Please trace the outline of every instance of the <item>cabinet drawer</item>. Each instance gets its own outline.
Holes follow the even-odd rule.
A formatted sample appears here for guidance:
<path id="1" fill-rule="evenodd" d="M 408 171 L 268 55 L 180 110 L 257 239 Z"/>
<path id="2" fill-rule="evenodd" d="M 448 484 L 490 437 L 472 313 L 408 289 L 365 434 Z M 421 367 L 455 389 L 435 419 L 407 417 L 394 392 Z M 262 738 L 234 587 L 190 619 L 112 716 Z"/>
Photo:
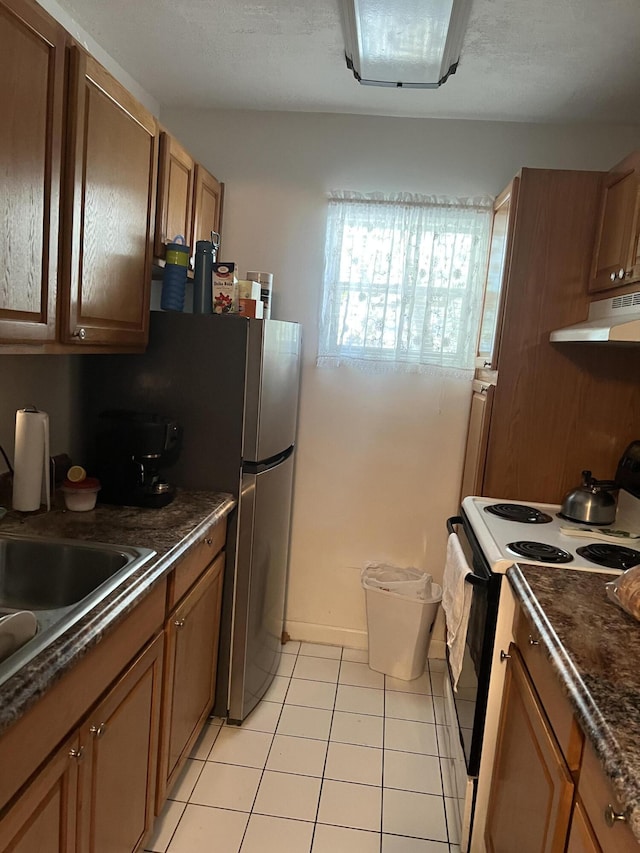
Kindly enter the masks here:
<path id="1" fill-rule="evenodd" d="M 206 568 L 225 545 L 226 537 L 227 522 L 225 518 L 209 528 L 203 535 L 200 540 L 179 563 L 169 576 L 168 595 L 168 610 L 172 609 L 196 581 Z"/>
<path id="2" fill-rule="evenodd" d="M 578 787 L 578 792 L 603 853 L 625 853 L 633 851 L 638 852 L 639 845 L 627 823 L 619 820 L 614 821 L 613 826 L 609 826 L 605 816 L 610 807 L 616 813 L 622 813 L 623 809 L 610 783 L 592 746 L 588 742 L 585 745 Z"/>
<path id="3" fill-rule="evenodd" d="M 575 772 L 579 770 L 584 737 L 576 721 L 569 701 L 563 692 L 557 677 L 535 630 L 528 620 L 521 613 L 516 632 L 516 642 L 564 756 L 570 771 Z"/>

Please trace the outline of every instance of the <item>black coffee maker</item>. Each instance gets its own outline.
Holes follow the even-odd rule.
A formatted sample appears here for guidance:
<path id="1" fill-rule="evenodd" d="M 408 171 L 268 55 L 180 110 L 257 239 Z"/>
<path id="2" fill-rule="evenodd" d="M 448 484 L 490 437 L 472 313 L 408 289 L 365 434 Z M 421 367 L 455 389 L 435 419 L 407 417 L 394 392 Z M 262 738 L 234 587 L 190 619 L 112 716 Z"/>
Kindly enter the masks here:
<path id="1" fill-rule="evenodd" d="M 182 429 L 176 421 L 162 415 L 128 410 L 108 410 L 98 416 L 96 468 L 102 487 L 98 497 L 101 502 L 122 505 L 159 508 L 167 505 L 175 498 L 175 487 L 163 478 L 161 469 L 172 465 L 178 458 L 181 446 Z"/>

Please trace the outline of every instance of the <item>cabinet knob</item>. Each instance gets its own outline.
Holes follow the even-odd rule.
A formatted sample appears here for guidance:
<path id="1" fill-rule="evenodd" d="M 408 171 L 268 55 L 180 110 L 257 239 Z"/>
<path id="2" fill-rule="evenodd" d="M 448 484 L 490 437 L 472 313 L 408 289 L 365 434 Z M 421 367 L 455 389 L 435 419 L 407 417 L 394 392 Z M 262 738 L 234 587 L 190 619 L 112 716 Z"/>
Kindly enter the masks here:
<path id="1" fill-rule="evenodd" d="M 617 273 L 613 272 L 610 275 L 610 279 L 613 283 L 614 282 L 616 281 L 618 276 Z"/>
<path id="2" fill-rule="evenodd" d="M 480 393 L 482 394 L 486 394 L 487 393 L 490 386 L 486 385 L 481 385 L 480 389 Z"/>
<path id="3" fill-rule="evenodd" d="M 183 619 L 175 620 L 174 623 L 173 623 L 175 627 L 179 629 L 185 626 L 186 619 L 182 618 Z"/>
<path id="4" fill-rule="evenodd" d="M 501 650 L 500 653 L 500 661 L 503 662 L 507 660 L 511 659 L 511 655 Z"/>
<path id="5" fill-rule="evenodd" d="M 491 368 L 493 362 L 485 360 L 482 365 L 486 368 Z"/>
<path id="6" fill-rule="evenodd" d="M 83 760 L 84 751 L 84 747 L 80 746 L 82 747 L 76 748 L 72 748 L 69 752 L 69 757 L 74 759 L 78 762 Z"/>
<path id="7" fill-rule="evenodd" d="M 98 726 L 94 725 L 90 727 L 89 731 L 98 739 L 102 738 L 106 731 L 106 724 L 102 721 Z"/>
<path id="8" fill-rule="evenodd" d="M 204 539 L 204 543 L 209 546 L 211 546 L 213 541 L 211 537 L 208 537 Z"/>
<path id="9" fill-rule="evenodd" d="M 621 280 L 625 278 L 626 273 L 624 269 L 625 268 L 621 268 L 618 273 L 618 278 Z"/>
<path id="10" fill-rule="evenodd" d="M 540 641 L 532 636 L 530 633 L 528 636 L 528 644 L 531 646 L 538 646 Z"/>
<path id="11" fill-rule="evenodd" d="M 85 340 L 86 338 L 86 329 L 81 327 L 76 329 L 72 332 L 72 337 L 81 340 Z"/>
<path id="12" fill-rule="evenodd" d="M 616 812 L 612 804 L 610 802 L 604 810 L 604 816 L 607 826 L 612 827 L 617 821 L 626 822 L 627 820 L 626 815 L 622 812 Z"/>

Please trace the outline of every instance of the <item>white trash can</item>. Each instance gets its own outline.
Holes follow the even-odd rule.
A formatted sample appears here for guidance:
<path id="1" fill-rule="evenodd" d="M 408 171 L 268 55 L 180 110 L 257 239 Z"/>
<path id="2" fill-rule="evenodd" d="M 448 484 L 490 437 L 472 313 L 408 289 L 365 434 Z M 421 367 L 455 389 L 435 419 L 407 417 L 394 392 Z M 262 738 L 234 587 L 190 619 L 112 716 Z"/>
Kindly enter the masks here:
<path id="1" fill-rule="evenodd" d="M 420 676 L 425 670 L 432 630 L 442 596 L 442 588 L 431 580 L 429 573 L 413 568 L 401 568 L 387 564 L 368 563 L 362 571 L 361 578 L 366 597 L 369 667 L 374 670 L 402 680 L 411 680 Z"/>

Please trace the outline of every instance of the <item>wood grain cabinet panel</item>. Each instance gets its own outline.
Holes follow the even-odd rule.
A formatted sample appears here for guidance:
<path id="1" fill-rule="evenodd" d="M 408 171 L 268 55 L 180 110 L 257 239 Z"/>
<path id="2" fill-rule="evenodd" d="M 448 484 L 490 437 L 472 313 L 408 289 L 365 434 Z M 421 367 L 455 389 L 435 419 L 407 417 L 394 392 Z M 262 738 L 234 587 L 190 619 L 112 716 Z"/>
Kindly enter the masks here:
<path id="1" fill-rule="evenodd" d="M 84 753 L 81 769 L 80 833 L 82 850 L 91 853 L 110 851 L 117 853 L 131 853 L 140 849 L 144 838 L 153 824 L 162 672 L 163 635 L 159 635 L 116 682 L 105 698 L 90 714 L 81 731 L 81 743 Z"/>
<path id="2" fill-rule="evenodd" d="M 165 669 L 159 778 L 156 811 L 160 811 L 166 795 L 181 769 L 212 707 L 215 690 L 223 575 L 225 555 L 221 553 L 169 617 L 166 626 L 166 662 Z"/>
<path id="3" fill-rule="evenodd" d="M 574 807 L 566 853 L 602 853 L 602 851 L 580 801 L 577 801 Z"/>
<path id="4" fill-rule="evenodd" d="M 166 243 L 173 241 L 176 236 L 181 235 L 193 251 L 192 235 L 195 165 L 191 156 L 173 136 L 163 131 L 160 136 L 160 149 L 158 173 L 158 189 L 154 251 L 155 258 L 165 258 Z"/>
<path id="5" fill-rule="evenodd" d="M 564 850 L 571 815 L 574 785 L 568 769 L 516 647 L 512 643 L 510 650 L 496 754 L 485 834 L 487 849 L 491 853 L 557 853 Z"/>
<path id="6" fill-rule="evenodd" d="M 640 152 L 635 152 L 611 170 L 603 180 L 591 275 L 589 286 L 590 292 L 614 289 L 640 280 Z"/>
<path id="7" fill-rule="evenodd" d="M 36 7 L 24 0 L 1 0 L 0 5 L 0 76 L 2 83 L 0 94 L 0 160 L 2 164 L 0 171 L 0 340 L 38 343 L 55 340 L 62 135 L 64 100 L 64 72 L 66 34 L 60 26 Z"/>
<path id="8" fill-rule="evenodd" d="M 0 850 L 15 853 L 76 853 L 76 822 L 79 761 L 74 757 L 79 755 L 80 744 L 78 734 L 74 733 L 54 754 L 10 810 L 0 817 Z"/>
<path id="9" fill-rule="evenodd" d="M 65 290 L 62 311 L 61 340 L 67 343 L 145 345 L 148 335 L 152 250 L 151 233 L 156 181 L 156 119 L 90 56 L 74 46 L 70 59 L 69 154 L 66 188 L 66 227 L 70 241 L 64 254 Z"/>
<path id="10" fill-rule="evenodd" d="M 197 163 L 195 173 L 194 209 L 192 248 L 195 253 L 196 241 L 204 240 L 211 241 L 211 232 L 221 235 L 222 214 L 224 187 L 215 177 L 202 166 Z"/>
<path id="11" fill-rule="evenodd" d="M 474 380 L 466 445 L 461 492 L 461 499 L 469 495 L 481 495 L 484 481 L 484 474 L 491 416 L 495 386 Z"/>

